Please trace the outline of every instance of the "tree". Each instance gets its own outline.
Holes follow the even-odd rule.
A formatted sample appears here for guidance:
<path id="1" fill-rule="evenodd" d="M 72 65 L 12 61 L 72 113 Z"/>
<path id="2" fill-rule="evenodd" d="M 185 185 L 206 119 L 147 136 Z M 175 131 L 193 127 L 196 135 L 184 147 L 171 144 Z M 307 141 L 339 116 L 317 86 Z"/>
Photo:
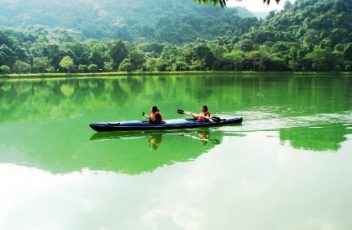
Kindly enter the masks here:
<path id="1" fill-rule="evenodd" d="M 192 48 L 191 49 L 188 54 L 188 60 L 189 60 L 194 63 L 198 63 L 193 65 L 195 66 L 199 66 L 197 68 L 201 66 L 201 65 L 205 65 L 200 69 L 206 68 L 204 69 L 211 69 L 215 60 L 215 57 L 211 50 L 207 45 L 203 44 L 199 44 Z"/>
<path id="2" fill-rule="evenodd" d="M 293 5 L 290 1 L 286 1 L 284 7 L 285 10 L 290 10 L 293 6 Z"/>
<path id="3" fill-rule="evenodd" d="M 68 73 L 72 70 L 73 70 L 74 66 L 74 64 L 73 60 L 70 56 L 67 56 L 63 57 L 59 64 L 61 68 L 62 67 L 64 69 L 66 69 Z"/>
<path id="4" fill-rule="evenodd" d="M 333 69 L 335 66 L 335 60 L 336 60 L 331 52 L 325 49 L 319 48 L 321 47 L 316 46 L 313 51 L 307 54 L 305 58 L 310 62 L 312 63 L 312 69 L 318 71 L 322 71 L 320 70 L 326 71 L 333 70 Z"/>
<path id="5" fill-rule="evenodd" d="M 128 57 L 128 49 L 126 45 L 123 41 L 119 40 L 113 43 L 109 53 L 115 65 L 115 66 L 119 66 L 124 59 Z"/>
<path id="6" fill-rule="evenodd" d="M 145 70 L 150 71 L 156 71 L 158 68 L 158 58 L 156 58 L 150 57 L 152 58 L 147 58 L 145 64 L 144 63 L 145 69 Z"/>
<path id="7" fill-rule="evenodd" d="M 345 66 L 345 71 L 351 72 L 352 70 L 352 65 L 349 64 Z"/>
<path id="8" fill-rule="evenodd" d="M 112 71 L 114 68 L 114 63 L 112 61 L 108 61 L 104 63 L 104 70 L 107 71 Z"/>
<path id="9" fill-rule="evenodd" d="M 14 63 L 12 70 L 13 68 L 13 71 L 19 74 L 22 73 L 27 73 L 31 72 L 31 67 L 28 63 L 18 60 Z"/>
<path id="10" fill-rule="evenodd" d="M 189 69 L 188 65 L 186 65 L 188 64 L 182 61 L 176 61 L 173 66 L 173 70 L 178 71 L 185 71 Z"/>
<path id="11" fill-rule="evenodd" d="M 51 65 L 51 61 L 47 58 L 49 57 L 37 57 L 33 59 L 33 67 L 34 71 L 43 73 L 44 72 L 45 72 L 52 67 Z"/>
<path id="12" fill-rule="evenodd" d="M 292 60 L 291 59 L 288 63 L 288 68 L 293 71 L 295 71 L 299 70 L 299 65 L 296 61 Z"/>
<path id="13" fill-rule="evenodd" d="M 163 58 L 159 58 L 158 60 L 157 58 L 157 70 L 160 71 L 166 71 L 170 70 L 168 62 L 164 59 Z"/>
<path id="14" fill-rule="evenodd" d="M 258 50 L 252 51 L 247 54 L 247 58 L 253 63 L 253 70 L 257 70 L 262 71 L 260 70 L 265 70 L 265 62 L 271 59 L 271 56 L 266 47 L 262 47 Z"/>
<path id="15" fill-rule="evenodd" d="M 154 42 L 152 43 L 142 43 L 138 45 L 138 48 L 144 52 L 152 53 L 156 53 L 156 54 L 160 55 L 163 50 L 164 46 L 163 44 L 159 44 L 159 43 Z"/>
<path id="16" fill-rule="evenodd" d="M 90 47 L 88 46 L 84 43 L 77 41 L 73 41 L 75 42 L 68 42 L 63 44 L 63 50 L 65 51 L 65 55 L 71 56 L 74 61 L 74 63 L 86 64 L 88 63 L 89 51 Z"/>
<path id="17" fill-rule="evenodd" d="M 91 41 L 86 44 L 90 46 L 89 62 L 91 63 L 95 63 L 100 68 L 104 68 L 104 62 L 109 61 L 109 59 L 110 59 L 108 54 L 106 54 L 107 48 L 105 43 L 103 43 L 96 41 Z"/>
<path id="18" fill-rule="evenodd" d="M 7 74 L 11 72 L 11 70 L 9 66 L 5 65 L 1 65 L 0 68 L 0 74 Z"/>
<path id="19" fill-rule="evenodd" d="M 226 6 L 226 2 L 229 0 L 195 0 L 202 4 L 205 4 L 203 3 L 208 4 L 208 3 L 215 4 L 219 4 L 223 7 Z M 271 0 L 263 0 L 264 3 L 270 4 Z M 274 0 L 278 3 L 281 1 L 279 0 Z M 236 0 L 239 1 L 243 1 L 241 0 Z"/>
<path id="20" fill-rule="evenodd" d="M 13 49 L 9 47 L 9 46 L 5 44 L 1 44 L 3 42 L 4 38 L 3 38 L 0 40 L 0 64 L 10 65 L 14 62 L 16 54 L 13 50 Z M 11 41 L 6 41 L 9 42 L 13 42 Z"/>
<path id="21" fill-rule="evenodd" d="M 198 70 L 196 71 L 202 70 L 202 71 L 206 70 L 206 62 L 205 64 L 204 60 L 193 60 L 191 61 L 190 70 Z"/>
<path id="22" fill-rule="evenodd" d="M 78 71 L 82 73 L 86 72 L 88 68 L 88 66 L 87 65 L 79 64 L 78 67 Z"/>
<path id="23" fill-rule="evenodd" d="M 249 52 L 249 51 L 253 50 L 254 43 L 252 43 L 254 42 L 250 39 L 245 38 L 241 40 L 235 45 L 243 51 L 245 52 Z"/>
<path id="24" fill-rule="evenodd" d="M 102 30 L 107 31 L 109 27 L 102 18 L 98 20 L 102 26 L 98 25 L 91 31 L 87 28 L 86 34 L 90 33 L 107 39 L 97 40 L 84 40 L 77 37 L 70 36 L 67 31 L 61 30 L 33 27 L 20 31 L 0 28 L 0 65 L 6 65 L 12 68 L 17 60 L 32 64 L 32 71 L 37 72 L 60 71 L 66 71 L 60 64 L 62 58 L 68 56 L 72 58 L 74 64 L 67 71 L 75 70 L 77 64 L 80 72 L 88 72 L 88 64 L 96 64 L 98 68 L 107 71 L 117 70 L 123 60 L 128 59 L 120 68 L 134 70 L 187 70 L 191 69 L 204 70 L 231 70 L 235 69 L 258 70 L 296 70 L 339 71 L 350 69 L 352 58 L 352 13 L 352 4 L 347 4 L 349 0 L 299 0 L 292 4 L 287 4 L 284 10 L 274 13 L 262 20 L 251 18 L 243 19 L 232 9 L 219 9 L 220 7 L 205 7 L 201 9 L 190 0 L 185 0 L 188 5 L 182 1 L 169 1 L 168 5 L 176 12 L 171 16 L 160 12 L 159 17 L 152 21 L 146 15 L 142 20 L 134 15 L 130 16 L 130 20 L 126 21 L 122 18 L 113 26 L 117 29 L 106 32 L 117 38 L 121 31 L 115 32 L 123 27 L 132 40 L 126 41 L 117 40 L 110 42 Z M 144 9 L 145 5 L 138 2 L 138 9 Z M 135 3 L 130 2 L 127 8 L 133 8 Z M 145 15 L 156 14 L 154 9 Z M 176 6 L 183 6 L 182 13 L 178 13 L 180 9 Z M 169 33 L 170 28 L 174 28 L 173 33 Z M 209 3 L 213 1 L 198 1 Z M 5 16 L 0 15 L 0 19 Z"/>
<path id="25" fill-rule="evenodd" d="M 234 50 L 229 53 L 225 53 L 224 56 L 224 58 L 228 60 L 234 64 L 235 70 L 239 70 L 238 69 L 244 60 L 245 56 L 245 55 L 242 51 L 238 50 Z"/>
<path id="26" fill-rule="evenodd" d="M 126 58 L 127 59 L 124 59 L 121 63 L 119 67 L 119 71 L 124 71 L 128 72 L 133 70 L 133 67 L 130 60 Z"/>
<path id="27" fill-rule="evenodd" d="M 145 58 L 144 54 L 136 49 L 132 49 L 129 54 L 129 59 L 132 65 L 133 70 L 135 70 L 139 69 L 142 65 L 144 62 L 145 64 Z"/>
<path id="28" fill-rule="evenodd" d="M 351 60 L 352 62 L 352 43 L 348 43 L 345 48 L 344 51 L 344 55 L 347 60 Z"/>

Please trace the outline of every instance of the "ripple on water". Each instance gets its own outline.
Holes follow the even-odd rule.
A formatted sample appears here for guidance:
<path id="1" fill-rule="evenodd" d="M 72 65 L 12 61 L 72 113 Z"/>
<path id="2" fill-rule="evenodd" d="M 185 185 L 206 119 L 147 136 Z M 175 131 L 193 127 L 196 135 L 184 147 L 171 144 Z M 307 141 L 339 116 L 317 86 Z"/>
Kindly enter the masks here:
<path id="1" fill-rule="evenodd" d="M 341 123 L 349 129 L 351 129 L 352 123 L 352 111 L 346 111 L 338 113 L 324 114 L 318 114 L 307 116 L 294 116 L 286 117 L 278 113 L 265 111 L 261 110 L 257 111 L 256 110 L 252 111 L 241 111 L 236 113 L 237 116 L 242 116 L 244 119 L 242 126 L 233 126 L 221 127 L 220 130 L 226 132 L 244 132 L 267 131 L 276 131 L 283 128 L 311 126 L 308 128 L 317 129 L 321 128 L 321 124 Z M 219 116 L 227 117 L 232 116 L 227 113 L 223 113 Z"/>

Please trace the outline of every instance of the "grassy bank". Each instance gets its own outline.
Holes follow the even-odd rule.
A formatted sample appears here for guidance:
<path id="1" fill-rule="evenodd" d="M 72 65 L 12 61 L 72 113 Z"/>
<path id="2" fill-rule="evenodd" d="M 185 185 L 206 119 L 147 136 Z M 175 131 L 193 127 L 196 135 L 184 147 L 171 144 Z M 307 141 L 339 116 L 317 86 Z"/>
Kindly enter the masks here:
<path id="1" fill-rule="evenodd" d="M 102 77 L 125 76 L 137 76 L 160 75 L 203 75 L 210 74 L 233 75 L 254 75 L 258 74 L 263 75 L 284 75 L 282 74 L 289 75 L 338 75 L 351 76 L 352 72 L 290 72 L 286 71 L 278 72 L 263 71 L 259 72 L 255 71 L 156 71 L 152 72 L 142 71 L 136 71 L 134 72 L 109 72 L 87 73 L 39 73 L 17 74 L 12 74 L 0 75 L 0 79 L 10 79 L 33 78 L 66 78 L 89 77 L 98 77 L 102 76 Z"/>

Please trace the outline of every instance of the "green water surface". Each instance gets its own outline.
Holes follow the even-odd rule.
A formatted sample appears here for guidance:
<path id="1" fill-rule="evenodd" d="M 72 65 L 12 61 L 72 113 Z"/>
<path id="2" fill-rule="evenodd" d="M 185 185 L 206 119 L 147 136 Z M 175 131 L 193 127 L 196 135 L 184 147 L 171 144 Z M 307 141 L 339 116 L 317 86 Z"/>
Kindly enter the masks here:
<path id="1" fill-rule="evenodd" d="M 352 175 L 352 78 L 337 76 L 287 76 L 283 74 L 278 76 L 259 75 L 239 76 L 235 75 L 183 76 L 147 76 L 104 78 L 13 80 L 0 80 L 0 204 L 0 229 L 352 229 L 352 183 L 349 179 Z M 184 118 L 175 111 L 179 108 L 198 112 L 205 103 L 213 114 L 223 117 L 240 116 L 245 119 L 242 125 L 206 129 L 154 132 L 132 132 L 97 134 L 87 126 L 91 121 L 103 121 L 140 120 L 142 111 L 149 112 L 152 105 L 158 105 L 165 119 Z"/>

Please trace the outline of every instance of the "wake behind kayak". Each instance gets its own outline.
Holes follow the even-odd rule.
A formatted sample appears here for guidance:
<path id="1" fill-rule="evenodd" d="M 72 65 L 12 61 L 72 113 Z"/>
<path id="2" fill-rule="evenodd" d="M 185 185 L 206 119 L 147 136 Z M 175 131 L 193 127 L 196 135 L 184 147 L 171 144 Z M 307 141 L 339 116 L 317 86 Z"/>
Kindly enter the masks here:
<path id="1" fill-rule="evenodd" d="M 242 117 L 234 117 L 232 118 L 227 118 L 221 119 L 217 121 L 201 121 L 190 119 L 181 119 L 167 120 L 162 123 L 158 124 L 148 122 L 144 121 L 133 121 L 111 122 L 102 122 L 88 124 L 92 129 L 98 132 L 128 131 L 149 130 L 161 130 L 182 129 L 197 128 L 208 127 L 212 127 L 228 125 L 237 124 L 241 124 L 243 119 Z"/>

